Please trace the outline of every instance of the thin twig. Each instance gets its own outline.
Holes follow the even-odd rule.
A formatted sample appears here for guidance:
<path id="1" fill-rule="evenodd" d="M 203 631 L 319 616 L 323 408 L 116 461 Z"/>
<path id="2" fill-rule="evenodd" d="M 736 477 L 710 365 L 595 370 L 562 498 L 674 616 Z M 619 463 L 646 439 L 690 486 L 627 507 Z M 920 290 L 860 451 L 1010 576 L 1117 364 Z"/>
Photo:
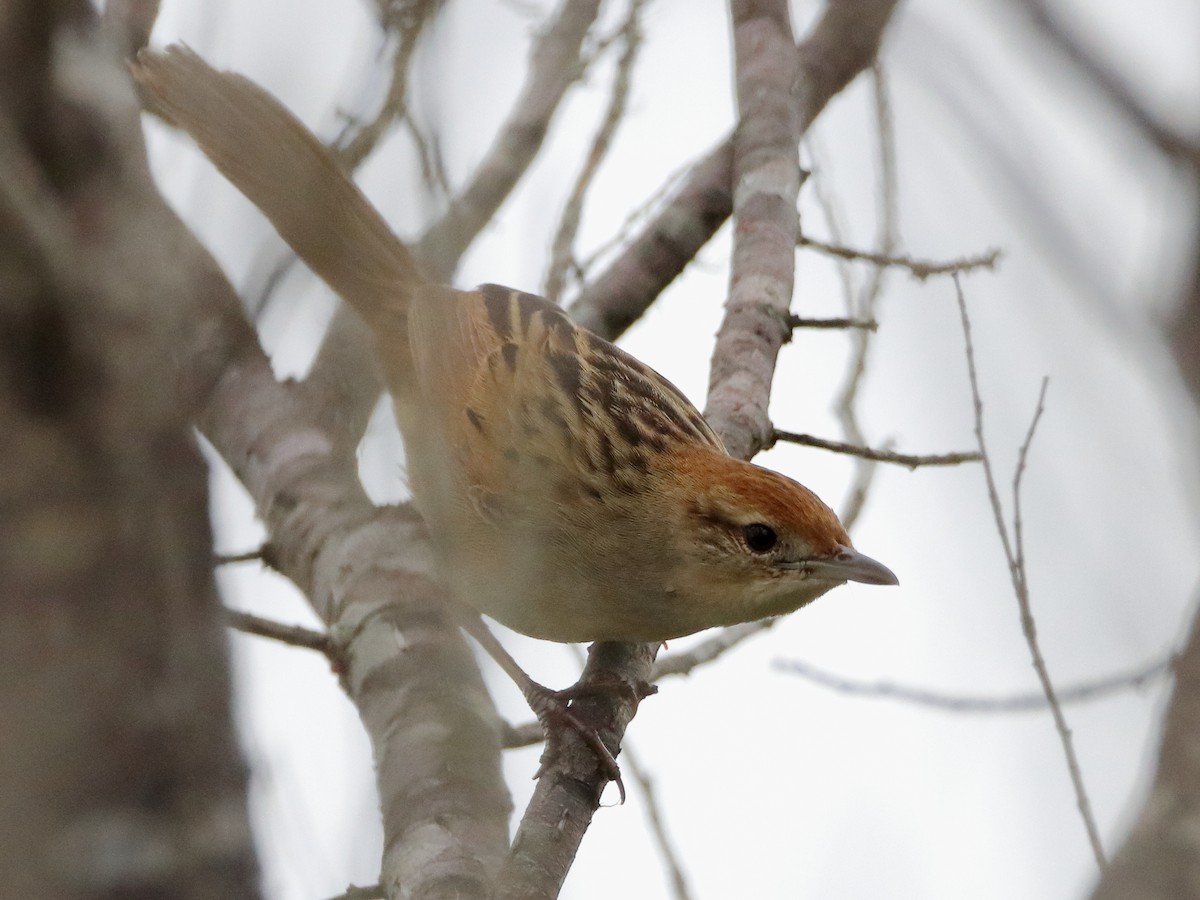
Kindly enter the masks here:
<path id="1" fill-rule="evenodd" d="M 288 625 L 241 611 L 225 609 L 224 613 L 226 624 L 242 632 L 268 638 L 290 645 L 318 651 L 332 658 L 335 651 L 334 642 L 328 634 L 299 626 Z"/>
<path id="2" fill-rule="evenodd" d="M 608 154 L 614 137 L 626 111 L 633 69 L 642 43 L 640 21 L 642 8 L 646 0 L 630 0 L 627 16 L 618 33 L 624 44 L 624 50 L 617 64 L 608 105 L 570 194 L 551 246 L 551 259 L 545 281 L 545 297 L 552 302 L 558 302 L 566 281 L 568 269 L 579 269 L 574 260 L 574 243 L 578 231 L 587 193 L 601 164 Z"/>
<path id="3" fill-rule="evenodd" d="M 861 329 L 873 332 L 878 331 L 878 322 L 873 319 L 863 319 L 843 317 L 839 318 L 806 318 L 795 315 L 790 315 L 788 321 L 789 326 L 793 329 L 803 328 L 816 329 Z"/>
<path id="4" fill-rule="evenodd" d="M 436 2 L 409 4 L 407 16 L 389 15 L 381 11 L 381 23 L 385 35 L 394 35 L 396 45 L 392 54 L 389 86 L 384 99 L 374 115 L 368 120 L 349 119 L 339 135 L 331 143 L 331 149 L 345 168 L 353 171 L 369 156 L 396 122 L 404 120 L 408 113 L 408 89 L 411 64 L 420 39 L 426 28 L 438 14 L 443 4 L 442 0 Z"/>
<path id="5" fill-rule="evenodd" d="M 772 443 L 779 441 L 822 449 L 853 456 L 872 461 L 897 464 L 913 469 L 924 466 L 944 466 L 983 461 L 982 455 L 976 451 L 959 452 L 944 454 L 923 455 L 901 454 L 888 450 L 871 448 L 842 442 L 819 438 L 811 435 L 774 429 Z"/>
<path id="6" fill-rule="evenodd" d="M 664 677 L 689 675 L 697 667 L 713 662 L 725 653 L 749 638 L 774 626 L 779 621 L 776 617 L 726 627 L 716 632 L 714 636 L 703 641 L 686 651 L 672 653 L 657 661 L 652 671 L 651 681 L 656 682 Z"/>
<path id="7" fill-rule="evenodd" d="M 631 235 L 635 226 L 643 225 L 650 217 L 666 204 L 667 199 L 683 182 L 694 163 L 690 162 L 674 170 L 659 187 L 648 197 L 628 212 L 622 222 L 609 237 L 597 246 L 592 253 L 577 262 L 581 279 L 595 267 L 600 260 L 613 256 L 622 247 L 633 242 Z M 580 287 L 580 293 L 585 292 L 589 286 L 585 284 Z"/>
<path id="8" fill-rule="evenodd" d="M 436 17 L 444 1 L 415 4 L 409 17 L 390 15 L 385 8 L 380 17 L 385 36 L 394 34 L 395 48 L 392 53 L 390 82 L 384 99 L 373 116 L 365 120 L 349 116 L 339 134 L 328 143 L 330 150 L 348 172 L 353 172 L 366 160 L 398 120 L 408 124 L 424 167 L 425 163 L 423 139 L 409 115 L 407 100 L 410 67 L 416 48 L 427 25 Z M 257 319 L 271 303 L 276 291 L 298 263 L 298 258 L 290 248 L 274 242 L 257 263 L 254 283 L 245 290 L 250 316 Z"/>
<path id="9" fill-rule="evenodd" d="M 939 262 L 856 249 L 839 244 L 829 243 L 802 235 L 796 244 L 802 247 L 809 247 L 820 252 L 848 261 L 864 262 L 879 267 L 906 269 L 914 278 L 923 281 L 934 276 L 961 273 L 981 269 L 993 270 L 1002 255 L 1000 249 L 992 249 L 980 255 Z"/>
<path id="10" fill-rule="evenodd" d="M 959 275 L 953 276 L 965 343 L 969 380 L 972 394 L 976 436 L 980 450 L 990 503 L 1007 562 L 1020 613 L 1021 626 L 1032 658 L 1032 663 L 1049 705 L 1060 740 L 1079 809 L 1098 867 L 1103 870 L 1106 864 L 1106 858 L 1074 747 L 1072 735 L 1065 718 L 1039 644 L 1029 596 L 1027 576 L 1024 566 L 1024 554 L 1018 497 L 1014 513 L 1015 540 L 1010 537 L 983 432 L 983 406 L 979 387 L 969 317 Z M 1047 380 L 1043 380 L 1034 416 L 1019 453 L 1018 470 L 1014 478 L 1014 493 L 1019 489 L 1021 475 L 1037 424 L 1043 412 Z"/>
<path id="11" fill-rule="evenodd" d="M 438 131 L 431 129 L 428 137 L 418 124 L 410 111 L 405 111 L 398 119 L 406 127 L 416 152 L 423 182 L 432 193 L 444 197 L 450 196 L 452 190 Z"/>
<path id="12" fill-rule="evenodd" d="M 989 714 L 1031 712 L 1046 710 L 1050 703 L 1043 691 L 995 697 L 950 694 L 886 681 L 867 682 L 848 678 L 822 670 L 802 661 L 786 661 L 776 660 L 774 668 L 803 678 L 819 686 L 853 696 L 896 700 L 956 713 Z M 1097 700 L 1126 689 L 1140 689 L 1150 682 L 1170 673 L 1175 654 L 1168 654 L 1137 669 L 1070 686 L 1057 692 L 1058 701 L 1064 704 Z"/>
<path id="13" fill-rule="evenodd" d="M 517 725 L 506 722 L 501 722 L 501 746 L 505 749 L 516 749 L 539 744 L 545 741 L 546 737 L 545 729 L 540 722 L 534 720 Z"/>
<path id="14" fill-rule="evenodd" d="M 599 0 L 564 0 L 531 46 L 529 67 L 520 94 L 466 186 L 454 197 L 440 218 L 429 227 L 413 249 L 432 280 L 448 281 L 467 247 L 490 221 L 541 150 L 552 119 L 568 89 L 585 73 L 579 50 L 599 11 Z"/>
<path id="15" fill-rule="evenodd" d="M 878 139 L 878 160 L 880 185 L 878 246 L 880 254 L 885 256 L 893 252 L 898 242 L 898 187 L 896 167 L 895 134 L 890 97 L 882 64 L 877 59 L 871 67 L 871 82 Z M 848 365 L 847 379 L 837 402 L 838 416 L 848 443 L 866 446 L 867 440 L 858 420 L 857 397 L 866 373 L 873 333 L 861 330 L 853 333 L 854 354 Z M 849 260 L 841 259 L 839 267 L 847 297 L 847 311 L 861 318 L 875 319 L 886 278 L 885 268 L 877 264 L 869 281 L 855 303 Z M 853 479 L 841 515 L 845 528 L 852 529 L 865 506 L 877 469 L 877 461 L 861 457 L 856 460 Z M 838 235 L 837 218 L 831 202 L 818 193 L 834 235 Z"/>
<path id="16" fill-rule="evenodd" d="M 344 163 L 353 168 L 370 153 L 393 122 L 403 124 L 407 129 L 417 154 L 424 184 L 444 196 L 450 193 L 448 180 L 436 136 L 427 138 L 413 116 L 407 101 L 409 75 L 412 59 L 424 30 L 438 16 L 446 0 L 427 0 L 399 5 L 390 0 L 376 0 L 381 25 L 385 35 L 394 34 L 399 42 L 392 59 L 392 77 L 386 97 L 375 118 L 347 141 L 345 132 L 336 140 Z"/>
<path id="17" fill-rule="evenodd" d="M 1041 383 L 1035 411 L 1028 428 L 1025 438 L 1020 446 L 1012 483 L 1015 566 L 1013 570 L 1014 577 L 1020 577 L 1022 585 L 1027 591 L 1023 529 L 1023 518 L 1021 504 L 1021 484 L 1027 467 L 1028 453 L 1037 427 L 1044 412 L 1044 402 L 1048 384 L 1048 377 L 1044 376 Z"/>
<path id="18" fill-rule="evenodd" d="M 803 145 L 809 157 L 807 174 L 803 187 L 810 192 L 824 220 L 826 226 L 835 241 L 840 241 L 843 233 L 843 213 L 834 196 L 827 192 L 823 175 L 825 167 L 823 163 L 824 151 L 818 136 L 809 132 L 804 139 Z M 848 317 L 853 317 L 861 303 L 856 303 L 854 273 L 847 260 L 834 257 L 841 287 L 842 301 Z"/>
<path id="19" fill-rule="evenodd" d="M 666 825 L 651 776 L 646 772 L 628 739 L 623 749 L 622 764 L 642 793 L 645 803 L 647 817 L 661 857 L 670 875 L 672 890 L 675 900 L 690 900 L 691 895 L 679 856 L 667 832 Z"/>
<path id="20" fill-rule="evenodd" d="M 264 561 L 264 548 L 261 547 L 254 550 L 236 554 L 218 554 L 214 555 L 214 565 L 220 566 L 251 561 Z"/>
<path id="21" fill-rule="evenodd" d="M 866 362 L 870 347 L 870 332 L 860 331 L 850 333 L 854 351 L 846 366 L 845 382 L 834 407 L 847 442 L 864 443 L 865 439 L 858 423 L 856 408 L 857 393 L 865 374 Z M 853 479 L 845 501 L 841 505 L 839 517 L 848 531 L 852 529 L 864 507 L 877 466 L 876 462 L 858 457 L 855 462 Z M 841 216 L 834 198 L 825 192 L 822 179 L 814 176 L 807 181 L 828 228 L 836 237 L 841 234 Z M 854 275 L 847 260 L 838 260 L 836 266 L 842 288 L 843 300 L 847 313 L 865 317 L 863 310 L 869 306 L 873 317 L 874 303 L 856 302 Z M 822 167 L 816 163 L 819 155 L 817 142 L 810 136 L 807 142 L 809 154 L 813 161 L 813 173 L 820 172 Z M 883 191 L 885 200 L 889 193 Z"/>
<path id="22" fill-rule="evenodd" d="M 631 241 L 627 242 L 599 275 L 592 277 L 572 302 L 568 312 L 580 324 L 609 340 L 615 340 L 640 318 L 658 295 L 678 276 L 729 217 L 732 207 L 732 171 L 733 143 L 731 135 L 689 168 L 678 188 Z M 896 4 L 895 0 L 846 0 L 826 5 L 820 19 L 796 48 L 802 77 L 796 84 L 800 87 L 801 131 L 806 131 L 827 103 L 872 62 Z"/>

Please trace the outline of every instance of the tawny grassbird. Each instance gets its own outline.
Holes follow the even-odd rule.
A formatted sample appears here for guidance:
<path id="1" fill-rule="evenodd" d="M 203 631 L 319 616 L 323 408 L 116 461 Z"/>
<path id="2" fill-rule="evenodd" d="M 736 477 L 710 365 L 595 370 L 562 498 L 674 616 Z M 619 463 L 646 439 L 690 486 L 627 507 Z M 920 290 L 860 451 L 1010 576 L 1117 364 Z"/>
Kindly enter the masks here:
<path id="1" fill-rule="evenodd" d="M 261 210 L 304 262 L 363 317 L 372 329 L 406 447 L 410 487 L 429 528 L 441 576 L 455 596 L 518 632 L 555 641 L 656 641 L 796 610 L 841 583 L 896 584 L 891 570 L 855 550 L 835 513 L 809 490 L 785 476 L 729 456 L 696 408 L 666 379 L 619 348 L 574 324 L 562 310 L 538 297 L 490 284 L 468 293 L 426 283 L 408 251 L 319 141 L 274 98 L 245 78 L 214 70 L 189 50 L 173 47 L 162 54 L 142 53 L 134 72 L 150 108 L 188 132 L 221 172 Z"/>

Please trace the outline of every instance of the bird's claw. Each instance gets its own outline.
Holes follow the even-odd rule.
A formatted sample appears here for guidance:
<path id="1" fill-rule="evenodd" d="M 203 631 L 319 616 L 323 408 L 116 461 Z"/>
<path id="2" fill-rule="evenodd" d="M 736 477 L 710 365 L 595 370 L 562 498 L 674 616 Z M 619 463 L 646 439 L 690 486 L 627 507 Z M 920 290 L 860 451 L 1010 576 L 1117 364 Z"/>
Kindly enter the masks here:
<path id="1" fill-rule="evenodd" d="M 583 722 L 569 708 L 570 703 L 583 697 L 618 694 L 636 703 L 657 691 L 656 687 L 645 682 L 635 685 L 623 681 L 579 683 L 563 690 L 552 690 L 531 682 L 524 692 L 527 702 L 547 733 L 548 739 L 547 751 L 534 778 L 539 778 L 546 770 L 554 756 L 552 748 L 557 727 L 565 726 L 576 732 L 595 754 L 603 774 L 617 786 L 622 805 L 627 797 L 620 769 L 612 753 L 600 737 L 596 729 Z"/>
<path id="2" fill-rule="evenodd" d="M 556 690 L 543 689 L 554 699 L 565 705 L 584 697 L 611 696 L 615 695 L 628 700 L 636 706 L 643 699 L 657 693 L 659 687 L 643 680 L 636 684 L 623 680 L 617 680 L 580 682 L 564 689 Z"/>

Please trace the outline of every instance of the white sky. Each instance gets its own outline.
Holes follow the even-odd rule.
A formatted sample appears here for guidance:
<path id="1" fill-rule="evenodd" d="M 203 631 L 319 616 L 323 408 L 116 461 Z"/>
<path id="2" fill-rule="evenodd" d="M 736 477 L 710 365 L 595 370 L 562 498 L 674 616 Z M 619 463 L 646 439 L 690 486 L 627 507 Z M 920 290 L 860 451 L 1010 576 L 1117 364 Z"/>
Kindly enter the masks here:
<path id="1" fill-rule="evenodd" d="M 1000 271 L 966 278 L 992 449 L 1006 485 L 1044 374 L 1052 381 L 1026 479 L 1025 508 L 1030 581 L 1044 654 L 1060 687 L 1138 665 L 1178 642 L 1197 572 L 1196 421 L 1174 383 L 1156 330 L 1189 247 L 1188 201 L 1162 165 L 1020 27 L 1020 20 L 998 0 L 903 3 L 884 51 L 897 127 L 902 246 L 916 257 L 946 258 L 1003 248 Z M 845 586 L 689 680 L 669 682 L 641 708 L 628 737 L 653 776 L 695 898 L 1056 898 L 1084 896 L 1095 872 L 1049 715 L 962 716 L 830 693 L 772 669 L 773 659 L 800 659 L 852 678 L 887 680 L 963 694 L 1007 694 L 1036 688 L 978 468 L 909 470 L 882 467 L 855 543 L 899 573 L 900 589 Z M 241 637 L 234 639 L 244 728 L 268 887 L 272 898 L 319 898 L 376 879 L 379 841 L 367 743 L 335 680 L 316 656 Z M 652 0 L 629 119 L 593 193 L 580 241 L 586 249 L 602 241 L 682 163 L 702 153 L 730 126 L 732 111 L 725 4 Z M 259 0 L 255 3 L 167 1 L 154 41 L 184 40 L 214 63 L 255 77 L 325 136 L 337 129 L 336 108 L 361 111 L 377 49 L 365 1 Z M 971 449 L 973 424 L 957 310 L 949 281 L 916 282 L 897 272 L 889 277 L 861 418 L 872 441 L 919 453 Z M 453 184 L 463 183 L 523 77 L 530 10 L 550 4 L 456 1 L 423 53 L 419 116 L 438 128 Z M 538 290 L 557 213 L 605 98 L 607 65 L 574 95 L 555 125 L 550 150 L 462 265 L 458 285 L 492 281 Z M 1194 61 L 1200 11 L 1182 0 L 1133 4 L 1065 3 L 1091 15 L 1085 30 L 1161 112 L 1186 126 L 1200 96 Z M 1108 850 L 1116 850 L 1152 761 L 1163 698 L 1161 686 L 1066 710 Z M 701 403 L 727 276 L 727 228 L 623 343 Z M 182 142 L 155 132 L 151 150 L 168 194 L 242 287 L 279 246 L 264 222 Z M 878 179 L 869 92 L 862 80 L 822 115 L 808 160 L 838 206 L 847 241 L 864 246 L 875 238 Z M 635 789 L 625 807 L 599 811 L 563 893 L 566 898 L 670 896 Z M 838 438 L 832 407 L 849 344 L 837 333 L 800 334 L 781 356 L 771 413 L 780 427 Z M 286 372 L 301 371 L 331 300 L 305 272 L 293 273 L 266 322 L 265 340 Z M 362 183 L 402 234 L 410 234 L 434 205 L 419 192 L 406 139 L 397 138 L 365 167 Z M 242 566 L 221 576 L 230 603 L 293 622 L 313 619 L 282 581 Z M 758 459 L 803 481 L 837 507 L 848 488 L 851 464 L 826 453 L 784 446 Z M 842 290 L 835 266 L 802 252 L 793 309 L 808 315 L 841 314 Z M 246 550 L 260 535 L 228 474 L 217 473 L 214 491 L 221 549 Z M 512 636 L 512 649 L 540 681 L 565 686 L 578 670 L 569 649 Z M 402 490 L 397 442 L 384 439 L 366 450 L 364 467 L 375 497 L 396 498 Z M 518 812 L 529 795 L 537 750 L 505 757 Z M 519 695 L 492 672 L 496 696 L 508 718 L 526 720 Z M 810 183 L 801 202 L 807 229 L 828 236 Z M 795 2 L 796 22 L 809 23 L 819 6 Z"/>

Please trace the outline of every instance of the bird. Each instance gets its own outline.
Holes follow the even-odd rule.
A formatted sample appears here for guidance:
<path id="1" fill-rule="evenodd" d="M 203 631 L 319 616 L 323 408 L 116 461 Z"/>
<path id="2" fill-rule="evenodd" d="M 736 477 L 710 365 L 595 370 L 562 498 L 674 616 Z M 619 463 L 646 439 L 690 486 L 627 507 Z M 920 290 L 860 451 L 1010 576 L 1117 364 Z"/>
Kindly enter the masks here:
<path id="1" fill-rule="evenodd" d="M 556 642 L 626 641 L 661 642 L 708 629 L 790 613 L 845 582 L 897 585 L 893 571 L 857 550 L 835 513 L 809 489 L 782 474 L 731 456 L 696 407 L 662 375 L 609 341 L 575 324 L 562 309 L 533 294 L 488 283 L 468 292 L 429 282 L 410 252 L 320 141 L 271 94 L 239 74 L 216 70 L 188 48 L 176 45 L 161 51 L 143 50 L 131 67 L 145 107 L 186 132 L 223 175 L 256 205 L 301 259 L 361 316 L 370 327 L 404 442 L 412 500 L 426 521 L 440 579 L 455 598 L 517 632 Z"/>

